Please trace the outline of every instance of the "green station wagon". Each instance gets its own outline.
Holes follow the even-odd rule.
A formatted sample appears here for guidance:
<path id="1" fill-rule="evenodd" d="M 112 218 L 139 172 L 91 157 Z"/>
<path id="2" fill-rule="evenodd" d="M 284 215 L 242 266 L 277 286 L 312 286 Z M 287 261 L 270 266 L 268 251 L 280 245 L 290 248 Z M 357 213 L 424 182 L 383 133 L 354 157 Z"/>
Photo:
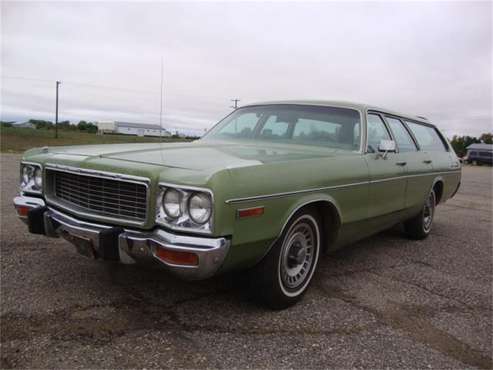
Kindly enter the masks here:
<path id="1" fill-rule="evenodd" d="M 241 270 L 248 274 L 254 292 L 268 306 L 274 308 L 288 307 L 300 299 L 309 286 L 322 252 L 331 251 L 400 223 L 410 238 L 423 239 L 430 233 L 436 205 L 453 196 L 458 189 L 461 177 L 460 163 L 446 138 L 426 119 L 359 104 L 323 101 L 283 101 L 248 105 L 237 109 L 212 128 L 202 139 L 189 143 L 122 144 L 40 148 L 29 150 L 24 154 L 21 165 L 20 194 L 13 200 L 18 214 L 27 224 L 30 232 L 51 237 L 61 236 L 73 243 L 81 254 L 95 258 L 129 264 L 149 260 L 186 279 L 204 279 L 226 271 Z"/>

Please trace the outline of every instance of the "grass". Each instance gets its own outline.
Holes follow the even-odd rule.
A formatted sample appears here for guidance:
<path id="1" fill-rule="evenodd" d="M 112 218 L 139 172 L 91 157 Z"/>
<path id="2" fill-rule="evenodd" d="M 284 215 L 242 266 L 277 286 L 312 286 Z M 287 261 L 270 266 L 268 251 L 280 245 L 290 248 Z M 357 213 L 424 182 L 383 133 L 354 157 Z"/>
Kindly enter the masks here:
<path id="1" fill-rule="evenodd" d="M 5 152 L 18 153 L 35 147 L 52 146 L 78 145 L 95 144 L 137 143 L 150 142 L 159 142 L 162 140 L 157 137 L 142 137 L 127 135 L 100 135 L 92 134 L 76 131 L 59 130 L 58 135 L 58 139 L 54 138 L 54 130 L 21 128 L 9 127 L 2 127 L 0 130 L 0 151 Z M 189 141 L 190 140 L 179 138 L 162 138 L 163 142 Z"/>

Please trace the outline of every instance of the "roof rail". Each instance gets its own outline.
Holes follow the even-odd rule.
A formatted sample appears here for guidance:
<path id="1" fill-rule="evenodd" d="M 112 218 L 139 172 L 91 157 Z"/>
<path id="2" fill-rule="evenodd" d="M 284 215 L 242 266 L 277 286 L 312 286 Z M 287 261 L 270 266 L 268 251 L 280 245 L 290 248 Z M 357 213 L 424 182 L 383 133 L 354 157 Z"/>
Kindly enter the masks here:
<path id="1" fill-rule="evenodd" d="M 427 118 L 423 116 L 415 116 L 418 118 L 428 121 L 428 118 Z"/>

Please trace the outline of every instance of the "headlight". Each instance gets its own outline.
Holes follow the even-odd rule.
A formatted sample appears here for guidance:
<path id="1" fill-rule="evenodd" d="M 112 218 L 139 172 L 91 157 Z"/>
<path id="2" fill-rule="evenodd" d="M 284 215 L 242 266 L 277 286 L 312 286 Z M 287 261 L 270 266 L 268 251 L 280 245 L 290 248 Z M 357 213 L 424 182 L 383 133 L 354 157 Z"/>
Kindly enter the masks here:
<path id="1" fill-rule="evenodd" d="M 33 169 L 29 166 L 24 165 L 24 167 L 22 169 L 22 182 L 23 184 L 27 184 L 29 182 L 30 176 L 30 170 Z"/>
<path id="2" fill-rule="evenodd" d="M 181 200 L 182 196 L 177 190 L 170 188 L 165 191 L 163 199 L 163 204 L 164 210 L 167 216 L 174 219 L 180 217 L 181 213 Z"/>
<path id="3" fill-rule="evenodd" d="M 191 196 L 189 200 L 188 207 L 189 214 L 191 219 L 198 224 L 203 224 L 209 220 L 211 214 L 211 210 L 212 206 L 210 197 L 204 193 L 196 193 Z"/>
<path id="4" fill-rule="evenodd" d="M 164 184 L 160 184 L 160 192 L 157 201 L 156 223 L 175 230 L 210 234 L 212 233 L 213 215 L 213 198 L 212 193 L 209 189 L 190 188 L 170 186 Z"/>
<path id="5" fill-rule="evenodd" d="M 33 163 L 21 163 L 21 169 L 20 190 L 21 192 L 34 193 L 40 194 L 42 192 L 43 180 L 42 170 L 41 165 Z"/>
<path id="6" fill-rule="evenodd" d="M 35 171 L 34 176 L 34 181 L 36 186 L 40 189 L 42 188 L 42 172 L 41 168 L 37 168 Z"/>

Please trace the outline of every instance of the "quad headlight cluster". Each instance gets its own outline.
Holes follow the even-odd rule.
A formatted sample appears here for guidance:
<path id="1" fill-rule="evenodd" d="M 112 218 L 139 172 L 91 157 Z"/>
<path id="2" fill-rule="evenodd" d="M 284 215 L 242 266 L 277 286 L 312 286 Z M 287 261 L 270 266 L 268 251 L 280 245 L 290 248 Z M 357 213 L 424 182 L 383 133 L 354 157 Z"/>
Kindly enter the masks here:
<path id="1" fill-rule="evenodd" d="M 43 186 L 43 174 L 41 165 L 32 163 L 21 163 L 20 170 L 20 188 L 21 192 L 41 194 Z"/>
<path id="2" fill-rule="evenodd" d="M 176 230 L 191 231 L 206 233 L 212 233 L 213 209 L 213 200 L 211 191 L 200 189 L 190 189 L 180 188 L 164 185 L 160 185 L 160 190 L 158 198 L 156 222 Z"/>

